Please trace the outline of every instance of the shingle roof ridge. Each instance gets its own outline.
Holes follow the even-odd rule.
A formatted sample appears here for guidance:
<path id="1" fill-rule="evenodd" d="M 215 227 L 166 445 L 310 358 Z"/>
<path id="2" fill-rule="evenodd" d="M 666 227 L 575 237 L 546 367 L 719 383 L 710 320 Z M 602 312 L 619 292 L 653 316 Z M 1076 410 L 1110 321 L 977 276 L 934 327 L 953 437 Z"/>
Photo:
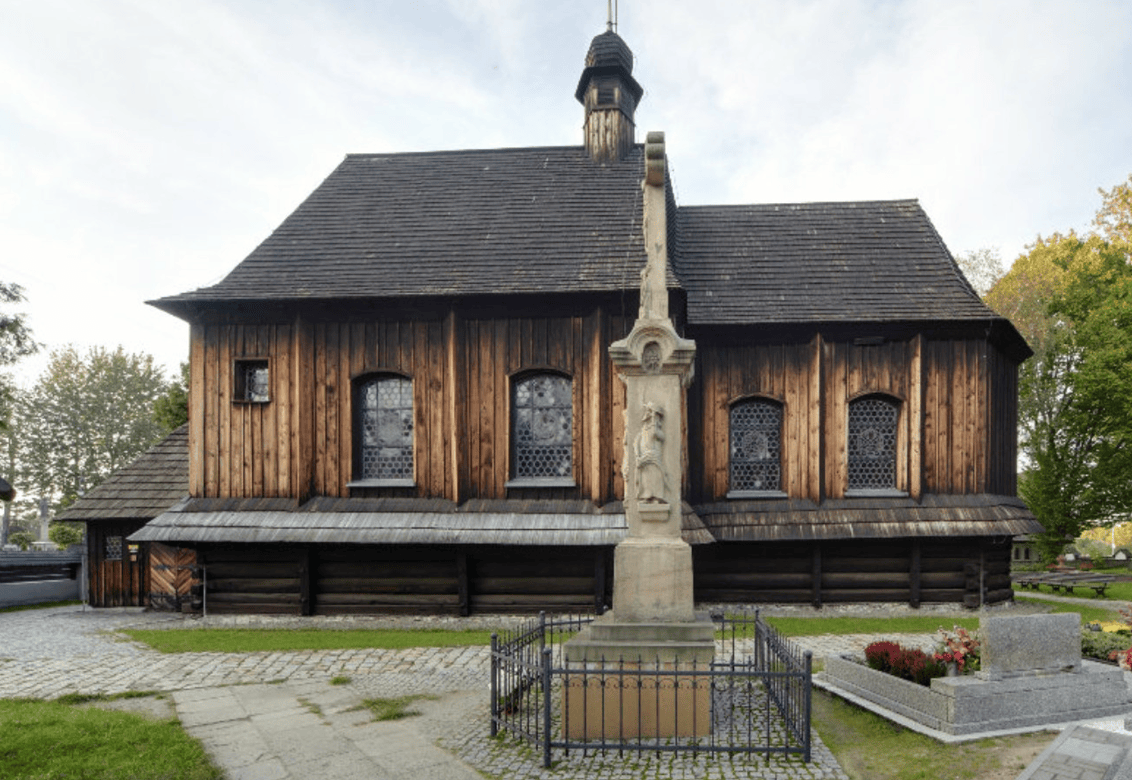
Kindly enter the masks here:
<path id="1" fill-rule="evenodd" d="M 902 198 L 898 199 L 884 199 L 833 201 L 815 201 L 715 204 L 678 205 L 678 209 L 744 209 L 757 208 L 761 209 L 807 207 L 852 206 L 893 205 L 910 205 L 922 208 L 918 198 Z"/>
<path id="2" fill-rule="evenodd" d="M 459 149 L 389 152 L 350 152 L 345 155 L 343 159 L 361 158 L 365 159 L 382 158 L 395 158 L 458 155 L 487 154 L 500 154 L 522 152 L 571 151 L 584 152 L 584 145 L 569 145 L 514 146 L 504 147 L 463 148 Z M 634 143 L 633 148 L 642 147 L 643 143 Z"/>

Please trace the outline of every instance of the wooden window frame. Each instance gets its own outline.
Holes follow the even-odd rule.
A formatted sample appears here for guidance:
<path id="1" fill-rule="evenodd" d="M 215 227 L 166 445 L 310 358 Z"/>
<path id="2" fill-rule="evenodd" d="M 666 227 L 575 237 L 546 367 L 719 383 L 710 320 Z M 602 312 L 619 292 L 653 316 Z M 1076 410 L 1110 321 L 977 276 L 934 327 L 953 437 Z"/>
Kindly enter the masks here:
<path id="1" fill-rule="evenodd" d="M 788 493 L 782 489 L 786 471 L 784 437 L 787 410 L 786 405 L 782 400 L 763 395 L 753 395 L 736 399 L 729 404 L 727 420 L 728 430 L 728 449 L 727 453 L 728 471 L 728 488 L 726 499 L 782 499 L 788 497 Z M 732 415 L 739 406 L 761 404 L 775 407 L 779 414 L 779 427 L 778 456 L 779 462 L 778 487 L 774 489 L 731 489 L 734 480 L 733 471 L 734 444 L 733 439 L 734 432 Z"/>
<path id="2" fill-rule="evenodd" d="M 416 488 L 416 471 L 418 464 L 417 427 L 415 421 L 417 399 L 416 394 L 416 384 L 411 376 L 403 373 L 390 371 L 379 371 L 364 374 L 353 379 L 351 389 L 353 410 L 351 427 L 354 477 L 347 484 L 347 488 Z M 412 442 L 410 452 L 412 463 L 410 477 L 364 477 L 364 416 L 366 410 L 362 401 L 363 390 L 372 383 L 378 383 L 389 380 L 400 380 L 409 382 L 411 403 L 410 411 L 413 421 Z"/>
<path id="3" fill-rule="evenodd" d="M 509 478 L 505 484 L 505 488 L 576 488 L 577 444 L 576 384 L 572 375 L 558 369 L 538 367 L 517 372 L 511 375 L 508 390 L 508 428 Z M 541 476 L 517 476 L 518 461 L 517 452 L 518 443 L 517 438 L 518 433 L 515 418 L 517 410 L 516 401 L 516 394 L 520 384 L 543 377 L 553 377 L 566 380 L 569 384 L 570 396 L 570 476 L 545 475 Z"/>
<path id="4" fill-rule="evenodd" d="M 904 400 L 892 394 L 881 391 L 872 391 L 859 394 L 848 400 L 846 406 L 845 428 L 843 432 L 845 439 L 845 498 L 903 498 L 909 495 L 906 482 L 908 469 L 907 425 L 908 405 Z M 878 399 L 896 408 L 896 415 L 894 437 L 893 471 L 892 488 L 850 488 L 850 474 L 849 461 L 851 448 L 850 435 L 850 424 L 855 404 L 871 399 Z"/>
<path id="5" fill-rule="evenodd" d="M 232 395 L 233 403 L 255 405 L 269 403 L 272 395 L 271 390 L 271 369 L 269 357 L 242 356 L 233 359 L 232 379 L 233 379 Z M 248 369 L 261 368 L 267 372 L 267 392 L 263 398 L 249 398 L 246 377 Z"/>

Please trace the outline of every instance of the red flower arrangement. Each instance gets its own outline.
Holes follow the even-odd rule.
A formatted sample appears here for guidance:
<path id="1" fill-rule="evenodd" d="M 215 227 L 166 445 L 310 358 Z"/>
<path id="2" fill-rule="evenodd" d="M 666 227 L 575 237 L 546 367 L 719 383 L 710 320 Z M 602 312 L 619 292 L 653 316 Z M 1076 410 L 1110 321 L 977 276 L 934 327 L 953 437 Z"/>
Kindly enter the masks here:
<path id="1" fill-rule="evenodd" d="M 869 667 L 922 685 L 929 685 L 932 678 L 942 676 L 947 672 L 941 662 L 917 648 L 906 648 L 889 641 L 879 641 L 871 644 L 865 648 L 866 661 Z"/>
<path id="2" fill-rule="evenodd" d="M 941 647 L 934 655 L 935 660 L 945 663 L 955 663 L 960 673 L 974 671 L 980 668 L 979 642 L 974 634 L 959 626 L 953 626 L 954 634 L 950 633 L 941 627 L 937 631 L 942 635 Z"/>

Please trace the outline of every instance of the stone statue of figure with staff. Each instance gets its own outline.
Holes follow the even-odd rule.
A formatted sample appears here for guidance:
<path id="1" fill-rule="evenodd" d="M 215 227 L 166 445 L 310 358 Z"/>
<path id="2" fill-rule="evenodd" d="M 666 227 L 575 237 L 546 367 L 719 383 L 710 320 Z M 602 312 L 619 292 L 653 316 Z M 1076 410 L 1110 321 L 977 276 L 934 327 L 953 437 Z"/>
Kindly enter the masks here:
<path id="1" fill-rule="evenodd" d="M 640 502 L 650 504 L 666 503 L 668 494 L 668 481 L 663 462 L 663 451 L 665 438 L 664 425 L 664 411 L 661 406 L 652 402 L 643 404 L 641 430 L 635 442 L 635 455 L 638 481 L 637 496 Z"/>

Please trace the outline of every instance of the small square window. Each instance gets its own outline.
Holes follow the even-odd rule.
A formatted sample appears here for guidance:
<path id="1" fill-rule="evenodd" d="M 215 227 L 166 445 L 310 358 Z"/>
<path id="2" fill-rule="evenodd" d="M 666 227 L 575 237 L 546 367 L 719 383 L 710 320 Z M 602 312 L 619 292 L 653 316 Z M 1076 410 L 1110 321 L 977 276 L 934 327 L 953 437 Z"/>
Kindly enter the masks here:
<path id="1" fill-rule="evenodd" d="M 234 400 L 239 402 L 256 403 L 265 403 L 269 401 L 269 369 L 267 360 L 236 360 L 235 365 L 235 379 Z"/>
<path id="2" fill-rule="evenodd" d="M 123 544 L 123 536 L 107 536 L 105 539 L 105 559 L 109 561 L 122 560 Z"/>

